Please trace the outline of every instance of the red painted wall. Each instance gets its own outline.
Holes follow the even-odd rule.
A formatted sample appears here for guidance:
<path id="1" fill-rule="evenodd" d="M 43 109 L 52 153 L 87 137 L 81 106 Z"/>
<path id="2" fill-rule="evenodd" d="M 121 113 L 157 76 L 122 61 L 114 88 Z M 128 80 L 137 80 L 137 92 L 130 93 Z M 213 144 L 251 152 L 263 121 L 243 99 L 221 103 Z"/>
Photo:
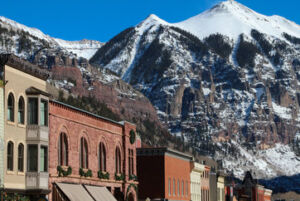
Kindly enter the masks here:
<path id="1" fill-rule="evenodd" d="M 189 200 L 191 199 L 190 190 L 190 169 L 191 169 L 190 165 L 191 165 L 190 161 L 167 155 L 165 155 L 165 198 L 173 200 Z M 168 181 L 169 177 L 171 180 L 171 195 L 169 195 L 168 188 Z M 176 187 L 176 191 L 174 196 L 173 187 L 173 179 L 175 179 Z M 178 194 L 178 179 L 180 182 L 180 194 Z M 182 181 L 184 181 L 184 196 L 182 193 Z M 186 189 L 186 181 L 188 184 L 188 189 Z M 188 190 L 188 194 L 186 196 L 186 190 Z"/>

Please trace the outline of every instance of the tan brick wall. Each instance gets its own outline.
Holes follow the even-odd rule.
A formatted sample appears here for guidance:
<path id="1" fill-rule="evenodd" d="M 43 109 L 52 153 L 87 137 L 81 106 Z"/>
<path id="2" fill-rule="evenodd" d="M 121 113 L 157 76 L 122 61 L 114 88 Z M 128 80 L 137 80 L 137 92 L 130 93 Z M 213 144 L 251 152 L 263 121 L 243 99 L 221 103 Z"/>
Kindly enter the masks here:
<path id="1" fill-rule="evenodd" d="M 27 167 L 27 155 L 26 134 L 27 114 L 27 97 L 25 92 L 27 88 L 34 87 L 44 91 L 46 90 L 46 83 L 45 81 L 28 74 L 16 69 L 9 66 L 5 65 L 5 79 L 7 83 L 5 86 L 5 96 L 4 100 L 5 104 L 4 113 L 5 129 L 4 142 L 5 146 L 4 153 L 4 184 L 5 188 L 21 189 L 25 189 L 25 174 Z M 7 121 L 7 101 L 9 93 L 13 94 L 15 99 L 14 122 Z M 13 171 L 7 171 L 7 152 L 6 148 L 9 141 L 12 141 L 14 144 L 14 156 Z M 25 103 L 25 124 L 23 125 L 18 124 L 18 102 L 21 95 L 24 99 Z M 24 148 L 24 172 L 18 172 L 18 145 L 23 142 Z"/>
<path id="2" fill-rule="evenodd" d="M 0 89 L 0 184 L 2 187 L 4 180 L 4 175 L 3 177 L 4 169 L 4 90 L 1 86 Z"/>

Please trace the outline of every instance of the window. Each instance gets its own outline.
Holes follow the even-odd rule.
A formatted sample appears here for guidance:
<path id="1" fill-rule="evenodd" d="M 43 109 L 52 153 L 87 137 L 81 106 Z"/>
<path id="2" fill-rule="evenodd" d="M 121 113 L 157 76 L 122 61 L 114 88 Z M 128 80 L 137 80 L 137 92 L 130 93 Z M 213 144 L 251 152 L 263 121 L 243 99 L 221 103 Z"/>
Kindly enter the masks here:
<path id="1" fill-rule="evenodd" d="M 180 195 L 180 181 L 178 179 L 177 185 L 177 187 L 178 193 L 176 194 Z"/>
<path id="2" fill-rule="evenodd" d="M 186 181 L 186 191 L 185 189 L 186 193 L 187 197 L 188 195 L 188 188 L 189 190 L 188 185 L 188 181 Z"/>
<path id="3" fill-rule="evenodd" d="M 41 100 L 40 107 L 40 125 L 44 126 L 48 126 L 48 102 L 45 100 Z"/>
<path id="4" fill-rule="evenodd" d="M 38 98 L 29 98 L 28 101 L 28 124 L 34 125 L 38 124 Z"/>
<path id="5" fill-rule="evenodd" d="M 119 147 L 117 147 L 115 153 L 115 161 L 116 173 L 119 173 L 117 174 L 121 173 L 121 153 Z"/>
<path id="6" fill-rule="evenodd" d="M 32 145 L 28 145 L 27 161 L 28 167 L 28 171 L 31 172 L 37 172 L 38 168 L 38 145 L 36 145 L 30 144 Z"/>
<path id="7" fill-rule="evenodd" d="M 217 201 L 220 201 L 220 188 L 217 188 Z"/>
<path id="8" fill-rule="evenodd" d="M 133 150 L 131 149 L 129 149 L 128 159 L 129 163 L 129 175 L 134 174 L 134 165 Z"/>
<path id="9" fill-rule="evenodd" d="M 182 179 L 182 196 L 184 196 L 184 181 Z"/>
<path id="10" fill-rule="evenodd" d="M 18 171 L 23 172 L 24 170 L 24 146 L 21 142 L 21 144 L 19 144 L 18 149 Z"/>
<path id="11" fill-rule="evenodd" d="M 58 141 L 58 164 L 61 166 L 67 166 L 68 164 L 68 146 L 67 137 L 65 133 L 60 133 Z"/>
<path id="12" fill-rule="evenodd" d="M 12 93 L 10 93 L 8 97 L 8 101 L 7 108 L 8 106 L 7 116 L 7 120 L 12 121 L 13 123 L 14 119 L 14 101 L 15 103 L 14 97 Z"/>
<path id="13" fill-rule="evenodd" d="M 174 178 L 173 181 L 173 195 L 176 195 L 176 182 Z"/>
<path id="14" fill-rule="evenodd" d="M 99 159 L 99 170 L 105 172 L 106 170 L 106 150 L 103 142 L 102 141 L 99 145 L 99 155 L 98 153 Z"/>
<path id="15" fill-rule="evenodd" d="M 48 151 L 47 146 L 41 146 L 40 151 L 40 171 L 43 172 L 47 172 L 48 170 Z"/>
<path id="16" fill-rule="evenodd" d="M 14 146 L 13 142 L 9 141 L 8 143 L 7 150 L 7 170 L 13 171 L 13 153 L 14 155 L 13 151 L 14 153 L 13 149 L 14 151 Z"/>
<path id="17" fill-rule="evenodd" d="M 83 168 L 88 168 L 88 148 L 86 139 L 83 136 L 80 141 L 80 167 Z"/>
<path id="18" fill-rule="evenodd" d="M 19 98 L 18 107 L 18 123 L 23 124 L 24 124 L 24 115 L 25 113 L 24 110 L 25 109 L 24 105 L 25 107 L 24 98 L 22 97 Z"/>
<path id="19" fill-rule="evenodd" d="M 171 179 L 169 177 L 168 182 L 168 187 L 169 197 L 171 194 Z"/>

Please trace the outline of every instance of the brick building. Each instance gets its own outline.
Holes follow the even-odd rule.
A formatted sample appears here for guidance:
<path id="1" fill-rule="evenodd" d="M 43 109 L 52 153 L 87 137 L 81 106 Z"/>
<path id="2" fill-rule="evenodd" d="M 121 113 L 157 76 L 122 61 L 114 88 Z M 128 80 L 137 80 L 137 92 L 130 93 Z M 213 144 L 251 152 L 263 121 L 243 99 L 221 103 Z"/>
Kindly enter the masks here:
<path id="1" fill-rule="evenodd" d="M 205 169 L 202 175 L 201 184 L 201 201 L 210 201 L 210 196 L 211 192 L 210 185 L 211 176 L 210 175 L 210 167 L 206 165 L 205 164 Z M 216 191 L 213 192 L 216 194 Z"/>
<path id="2" fill-rule="evenodd" d="M 191 162 L 194 158 L 192 156 L 167 148 L 138 148 L 137 151 L 137 169 L 139 181 L 139 199 L 142 200 L 149 198 L 152 200 L 168 200 L 187 201 L 191 200 L 190 189 L 190 184 Z"/>
<path id="3" fill-rule="evenodd" d="M 264 186 L 260 185 L 256 179 L 254 179 L 249 171 L 247 171 L 245 175 L 244 179 L 241 185 L 238 185 L 235 190 L 237 191 L 239 201 L 270 201 L 272 192 L 271 190 L 264 188 Z"/>
<path id="4" fill-rule="evenodd" d="M 90 196 L 97 197 L 102 191 L 107 194 L 108 190 L 118 201 L 121 200 L 137 201 L 137 195 L 136 190 L 138 184 L 136 180 L 136 150 L 135 135 L 136 129 L 135 125 L 125 122 L 116 122 L 90 113 L 68 105 L 55 101 L 50 101 L 49 116 L 50 123 L 49 152 L 49 187 L 52 191 L 48 200 L 60 200 L 65 197 L 76 197 L 80 200 L 94 200 L 87 197 Z M 68 191 L 75 188 L 79 190 Z M 84 198 L 79 196 L 85 196 Z"/>

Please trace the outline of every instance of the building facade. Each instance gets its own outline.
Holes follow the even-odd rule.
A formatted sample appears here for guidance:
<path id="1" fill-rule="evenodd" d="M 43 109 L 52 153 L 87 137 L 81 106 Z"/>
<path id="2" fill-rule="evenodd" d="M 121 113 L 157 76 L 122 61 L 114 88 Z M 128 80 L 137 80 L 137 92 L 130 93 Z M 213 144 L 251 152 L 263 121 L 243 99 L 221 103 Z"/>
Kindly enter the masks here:
<path id="1" fill-rule="evenodd" d="M 241 201 L 268 201 L 271 199 L 272 191 L 268 189 L 264 188 L 264 186 L 260 185 L 256 179 L 254 179 L 249 171 L 246 172 L 243 182 L 242 183 L 242 184 L 236 187 L 236 190 L 238 194 L 238 200 Z"/>
<path id="2" fill-rule="evenodd" d="M 211 192 L 210 187 L 210 182 L 211 178 L 210 173 L 210 167 L 206 165 L 205 164 L 205 169 L 201 179 L 201 201 L 210 201 L 210 196 Z M 216 192 L 215 193 L 216 195 Z"/>
<path id="3" fill-rule="evenodd" d="M 217 175 L 217 201 L 225 201 L 225 175 L 223 173 L 219 172 Z"/>
<path id="4" fill-rule="evenodd" d="M 132 201 L 137 201 L 137 195 L 136 191 L 138 183 L 136 179 L 136 126 L 127 122 L 116 122 L 90 113 L 68 105 L 55 101 L 51 100 L 49 117 L 50 119 L 50 134 L 49 145 L 50 149 L 49 156 L 49 171 L 50 175 L 49 182 L 49 187 L 52 191 L 48 200 L 59 201 L 63 197 L 75 196 L 78 200 L 84 194 L 94 194 L 89 189 L 94 188 L 96 193 L 94 197 L 103 190 L 107 193 L 108 191 L 119 201 L 127 200 Z M 68 192 L 68 189 L 77 187 L 78 192 Z M 87 200 L 92 198 L 81 198 Z M 79 194 L 80 191 L 85 192 Z"/>
<path id="5" fill-rule="evenodd" d="M 191 200 L 190 185 L 190 177 L 192 156 L 167 148 L 138 148 L 137 151 L 137 169 L 139 181 L 139 199 L 144 200 L 148 198 L 151 200 L 188 201 Z"/>
<path id="6" fill-rule="evenodd" d="M 4 70 L 3 68 L 1 72 L 0 70 L 0 188 L 3 188 L 4 182 L 4 133 L 5 119 L 4 119 L 5 114 L 4 105 L 5 104 L 4 97 L 4 84 L 3 77 L 4 73 L 3 70 Z"/>
<path id="7" fill-rule="evenodd" d="M 3 184 L 4 190 L 9 196 L 17 193 L 22 196 L 26 196 L 33 200 L 44 197 L 49 193 L 48 184 L 48 110 L 49 94 L 46 93 L 46 81 L 48 74 L 37 67 L 12 55 L 0 55 L 0 62 L 3 73 L 4 97 L 4 156 L 4 165 Z"/>
<path id="8" fill-rule="evenodd" d="M 205 166 L 202 164 L 196 162 L 192 162 L 191 173 L 191 200 L 194 201 L 201 201 L 201 179 L 205 169 Z"/>

